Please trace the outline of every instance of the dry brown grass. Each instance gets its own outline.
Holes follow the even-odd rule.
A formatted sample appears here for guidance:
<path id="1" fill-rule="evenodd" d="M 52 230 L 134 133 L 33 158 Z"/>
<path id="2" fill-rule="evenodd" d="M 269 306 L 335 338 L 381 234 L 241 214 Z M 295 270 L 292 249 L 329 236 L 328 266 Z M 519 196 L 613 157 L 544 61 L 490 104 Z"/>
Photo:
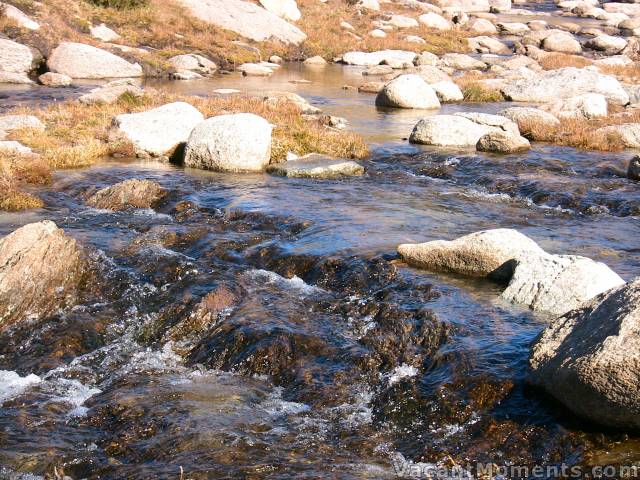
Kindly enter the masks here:
<path id="1" fill-rule="evenodd" d="M 598 68 L 604 73 L 615 76 L 619 80 L 626 83 L 640 83 L 640 64 L 634 62 L 633 64 L 625 66 L 599 66 Z"/>
<path id="2" fill-rule="evenodd" d="M 550 53 L 543 55 L 539 62 L 543 69 L 548 70 L 553 70 L 568 67 L 582 68 L 594 64 L 591 60 L 581 56 L 561 53 Z"/>
<path id="3" fill-rule="evenodd" d="M 0 153 L 0 210 L 14 212 L 29 209 L 42 207 L 44 204 L 42 200 L 28 193 L 19 190 L 20 177 L 21 173 L 13 167 L 17 164 L 22 164 L 22 161 L 18 162 L 14 155 L 4 153 Z M 51 177 L 44 176 L 43 179 Z M 22 175 L 24 175 L 24 166 L 23 171 Z"/>
<path id="4" fill-rule="evenodd" d="M 324 4 L 317 0 L 299 0 L 298 4 L 303 16 L 297 25 L 308 35 L 308 39 L 297 49 L 285 49 L 280 53 L 289 56 L 304 58 L 315 55 L 320 55 L 328 61 L 346 52 L 355 50 L 370 51 L 389 49 L 398 49 L 418 52 L 429 51 L 436 54 L 451 52 L 467 52 L 469 48 L 465 33 L 458 30 L 443 32 L 436 31 L 422 27 L 395 30 L 387 32 L 386 38 L 372 38 L 368 34 L 374 27 L 370 24 L 374 20 L 383 18 L 384 13 L 400 14 L 416 18 L 420 12 L 397 5 L 382 4 L 383 12 L 371 12 L 364 9 L 362 15 L 358 15 L 358 10 L 343 0 L 329 0 Z M 343 19 L 355 28 L 355 33 L 361 40 L 350 34 L 339 26 Z M 427 43 L 418 44 L 405 41 L 404 36 L 415 35 L 422 37 Z"/>
<path id="5" fill-rule="evenodd" d="M 588 120 L 574 119 L 562 119 L 559 125 L 553 126 L 533 122 L 527 125 L 521 125 L 521 133 L 531 140 L 545 142 L 588 150 L 611 151 L 619 151 L 625 148 L 617 134 L 597 134 L 595 130 L 606 126 L 640 122 L 640 109 L 627 112 L 615 113 L 605 118 Z"/>
<path id="6" fill-rule="evenodd" d="M 487 79 L 492 78 L 487 75 L 470 73 L 469 74 L 454 78 L 455 83 L 459 86 L 464 96 L 464 102 L 497 102 L 504 101 L 504 97 L 498 89 L 489 88 L 481 83 L 481 79 Z"/>
<path id="7" fill-rule="evenodd" d="M 16 205 L 30 205 L 26 195 L 18 191 L 19 185 L 48 183 L 51 177 L 51 170 L 87 166 L 109 155 L 133 155 L 132 145 L 108 135 L 113 117 L 118 114 L 144 111 L 170 102 L 181 101 L 189 102 L 202 112 L 205 117 L 234 113 L 249 112 L 262 116 L 274 125 L 272 151 L 272 162 L 282 161 L 290 150 L 300 155 L 315 152 L 346 158 L 362 158 L 368 154 L 367 146 L 359 135 L 349 132 L 328 128 L 321 119 L 306 120 L 294 104 L 282 101 L 275 104 L 265 102 L 262 98 L 239 95 L 224 97 L 190 97 L 168 94 L 154 94 L 134 99 L 125 95 L 112 105 L 86 105 L 72 101 L 48 106 L 41 110 L 22 108 L 11 112 L 38 116 L 46 127 L 45 132 L 28 129 L 12 131 L 10 137 L 30 147 L 40 155 L 37 159 L 23 158 L 17 159 L 13 156 L 0 156 L 0 187 L 4 191 L 11 192 L 10 199 L 3 200 L 2 209 L 14 209 Z M 36 205 L 32 198 L 32 205 Z"/>

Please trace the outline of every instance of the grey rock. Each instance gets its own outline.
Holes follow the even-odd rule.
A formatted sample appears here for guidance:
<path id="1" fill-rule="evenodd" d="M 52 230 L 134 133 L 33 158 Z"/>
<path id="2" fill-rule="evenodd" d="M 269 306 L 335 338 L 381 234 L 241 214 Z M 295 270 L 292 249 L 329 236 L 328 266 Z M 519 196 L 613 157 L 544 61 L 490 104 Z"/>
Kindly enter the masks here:
<path id="1" fill-rule="evenodd" d="M 133 64 L 107 51 L 89 45 L 78 43 L 64 42 L 54 49 L 47 62 L 50 71 L 67 75 L 72 78 L 87 79 L 117 78 L 130 77 L 139 77 L 143 75 L 142 68 L 137 64 Z"/>
<path id="2" fill-rule="evenodd" d="M 475 148 L 479 151 L 500 153 L 505 154 L 521 152 L 529 150 L 532 147 L 527 139 L 519 135 L 515 135 L 504 131 L 500 132 L 494 131 L 481 136 Z"/>
<path id="3" fill-rule="evenodd" d="M 411 74 L 407 75 L 403 75 L 389 82 L 378 94 L 376 98 L 376 105 L 381 106 L 412 109 L 434 109 L 440 107 L 440 103 L 434 89 L 429 86 L 419 75 Z"/>
<path id="4" fill-rule="evenodd" d="M 117 211 L 125 210 L 131 208 L 151 208 L 157 204 L 160 200 L 166 196 L 166 192 L 157 182 L 146 180 L 130 179 L 100 190 L 94 194 L 87 200 L 87 204 L 95 208 Z"/>
<path id="5" fill-rule="evenodd" d="M 334 158 L 319 154 L 311 154 L 282 163 L 270 165 L 266 172 L 281 176 L 301 178 L 330 179 L 351 176 L 360 176 L 364 174 L 364 169 L 361 165 L 354 161 L 338 158 Z"/>

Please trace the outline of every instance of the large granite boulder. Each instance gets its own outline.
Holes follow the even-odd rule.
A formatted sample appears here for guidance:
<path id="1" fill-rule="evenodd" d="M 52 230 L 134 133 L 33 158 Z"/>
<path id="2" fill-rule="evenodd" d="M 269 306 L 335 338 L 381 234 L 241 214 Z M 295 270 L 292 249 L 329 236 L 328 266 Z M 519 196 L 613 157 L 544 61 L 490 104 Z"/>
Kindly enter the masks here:
<path id="1" fill-rule="evenodd" d="M 18 322 L 47 316 L 75 303 L 83 280 L 86 265 L 80 249 L 73 238 L 68 236 L 51 221 L 44 221 L 23 226 L 0 240 L 0 331 Z"/>
<path id="2" fill-rule="evenodd" d="M 133 143 L 136 153 L 141 156 L 150 156 L 154 157 L 171 156 L 180 145 L 186 142 L 195 126 L 202 122 L 204 117 L 196 108 L 186 102 L 174 102 L 144 112 L 118 115 L 114 118 L 113 123 L 115 134 L 124 138 Z"/>
<path id="3" fill-rule="evenodd" d="M 288 21 L 297 22 L 301 17 L 301 13 L 295 0 L 260 0 L 260 4 L 267 10 Z"/>
<path id="4" fill-rule="evenodd" d="M 376 98 L 376 105 L 390 107 L 412 109 L 434 109 L 440 107 L 440 103 L 434 89 L 425 82 L 419 75 L 413 74 L 400 76 L 388 83 L 378 94 Z"/>
<path id="5" fill-rule="evenodd" d="M 306 40 L 306 35 L 298 28 L 277 15 L 253 3 L 241 0 L 179 0 L 179 3 L 186 7 L 191 14 L 198 19 L 224 29 L 232 31 L 251 40 L 260 42 L 270 40 L 275 40 L 290 44 L 298 44 Z"/>
<path id="6" fill-rule="evenodd" d="M 600 425 L 628 430 L 640 430 L 640 277 L 628 284 L 602 293 L 580 307 L 565 314 L 551 323 L 538 337 L 532 345 L 529 361 L 531 383 L 541 387 L 576 414 Z"/>
<path id="7" fill-rule="evenodd" d="M 571 67 L 548 71 L 512 82 L 500 90 L 507 99 L 514 101 L 546 103 L 554 103 L 560 99 L 564 99 L 585 93 L 599 93 L 605 96 L 610 103 L 617 105 L 626 105 L 629 101 L 629 95 L 615 77 L 603 74 L 595 67 L 576 68 Z"/>
<path id="8" fill-rule="evenodd" d="M 29 47 L 11 40 L 0 38 L 0 71 L 10 74 L 18 74 L 25 79 L 27 74 L 36 68 L 38 60 Z"/>
<path id="9" fill-rule="evenodd" d="M 272 134 L 272 127 L 267 120 L 259 116 L 248 113 L 221 115 L 207 119 L 196 126 L 188 139 L 185 151 L 185 165 L 189 167 L 226 172 L 253 172 L 264 171 L 270 161 Z"/>
<path id="10" fill-rule="evenodd" d="M 133 64 L 107 51 L 89 45 L 78 43 L 64 42 L 54 49 L 47 61 L 47 65 L 52 72 L 64 74 L 72 78 L 85 79 L 119 78 L 128 77 L 139 77 L 143 75 L 142 69 L 139 64 Z"/>

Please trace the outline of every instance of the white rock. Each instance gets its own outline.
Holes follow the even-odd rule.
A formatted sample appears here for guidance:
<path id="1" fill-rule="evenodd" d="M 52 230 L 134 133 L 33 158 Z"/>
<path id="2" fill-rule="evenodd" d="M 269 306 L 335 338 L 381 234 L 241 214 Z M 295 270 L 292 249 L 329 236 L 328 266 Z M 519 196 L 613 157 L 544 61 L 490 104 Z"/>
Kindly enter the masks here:
<path id="1" fill-rule="evenodd" d="M 374 38 L 384 38 L 388 35 L 383 30 L 379 29 L 374 29 L 369 32 L 369 36 L 373 37 Z"/>
<path id="2" fill-rule="evenodd" d="M 599 93 L 605 96 L 609 102 L 618 105 L 626 105 L 629 101 L 629 96 L 615 77 L 603 74 L 595 67 L 576 68 L 571 67 L 547 71 L 532 77 L 516 81 L 503 88 L 502 92 L 506 98 L 513 101 L 551 103 L 584 93 Z"/>
<path id="3" fill-rule="evenodd" d="M 91 36 L 104 42 L 113 42 L 119 39 L 121 37 L 117 33 L 108 27 L 103 23 L 98 26 L 94 26 L 90 28 L 90 32 Z"/>
<path id="4" fill-rule="evenodd" d="M 566 53 L 579 53 L 583 50 L 580 44 L 570 33 L 559 31 L 554 31 L 554 32 L 546 36 L 542 42 L 542 48 L 547 51 Z"/>
<path id="5" fill-rule="evenodd" d="M 64 42 L 54 49 L 47 62 L 50 71 L 67 75 L 72 78 L 87 79 L 138 77 L 143 75 L 142 68 L 137 64 L 132 64 L 123 59 L 104 50 L 85 44 Z"/>
<path id="6" fill-rule="evenodd" d="M 486 64 L 469 56 L 464 54 L 454 53 L 448 53 L 442 56 L 442 61 L 444 65 L 454 68 L 458 70 L 473 70 L 477 69 L 482 70 L 486 68 Z"/>
<path id="7" fill-rule="evenodd" d="M 418 21 L 425 26 L 437 30 L 452 30 L 453 26 L 450 21 L 441 16 L 433 12 L 429 12 L 418 17 Z"/>
<path id="8" fill-rule="evenodd" d="M 22 27 L 31 30 L 38 30 L 41 26 L 25 14 L 20 10 L 14 6 L 9 4 L 0 2 L 0 8 L 4 9 L 4 15 L 12 20 Z"/>
<path id="9" fill-rule="evenodd" d="M 388 83 L 378 94 L 376 98 L 376 105 L 389 107 L 415 109 L 432 109 L 440 107 L 440 103 L 434 89 L 427 84 L 419 75 L 410 74 L 400 76 Z"/>
<path id="10" fill-rule="evenodd" d="M 486 152 L 490 152 L 506 154 L 521 152 L 529 150 L 532 147 L 527 139 L 519 135 L 515 135 L 509 132 L 501 131 L 492 131 L 482 136 L 476 145 L 476 150 Z"/>
<path id="11" fill-rule="evenodd" d="M 116 102 L 122 95 L 126 93 L 135 97 L 139 97 L 144 94 L 143 90 L 139 87 L 138 82 L 132 79 L 119 79 L 96 88 L 83 95 L 78 99 L 81 103 L 88 104 L 111 104 Z"/>
<path id="12" fill-rule="evenodd" d="M 34 57 L 29 47 L 7 39 L 0 38 L 0 70 L 9 73 L 14 73 L 25 74 L 30 72 L 34 67 Z"/>
<path id="13" fill-rule="evenodd" d="M 476 123 L 464 117 L 453 115 L 438 115 L 424 118 L 416 124 L 408 140 L 412 143 L 438 146 L 471 147 L 475 147 L 479 139 L 490 130 L 488 127 Z"/>
<path id="14" fill-rule="evenodd" d="M 297 22 L 301 17 L 301 13 L 295 0 L 260 0 L 260 4 L 267 10 L 288 21 Z"/>
<path id="15" fill-rule="evenodd" d="M 272 127 L 265 119 L 256 115 L 247 113 L 224 115 L 210 118 L 196 126 L 188 139 L 185 151 L 185 165 L 189 167 L 226 172 L 247 172 L 264 171 L 270 160 Z"/>
<path id="16" fill-rule="evenodd" d="M 351 65 L 362 66 L 371 66 L 378 65 L 384 62 L 392 61 L 393 62 L 408 63 L 412 64 L 417 55 L 416 53 L 407 51 L 397 50 L 382 50 L 384 51 L 366 52 L 353 51 L 345 53 L 342 57 L 343 63 Z"/>
<path id="17" fill-rule="evenodd" d="M 511 54 L 511 48 L 505 44 L 498 40 L 491 37 L 485 36 L 481 36 L 477 37 L 472 37 L 467 39 L 471 49 L 475 51 L 484 53 L 488 52 L 494 54 Z"/>
<path id="18" fill-rule="evenodd" d="M 44 124 L 36 117 L 31 115 L 5 115 L 0 117 L 0 140 L 3 140 L 9 132 L 16 130 L 28 128 L 43 131 L 45 128 Z"/>
<path id="19" fill-rule="evenodd" d="M 552 114 L 536 108 L 526 107 L 511 107 L 498 112 L 497 114 L 508 118 L 517 124 L 520 131 L 522 132 L 526 132 L 534 125 L 547 125 L 553 127 L 559 125 L 560 121 Z"/>
<path id="20" fill-rule="evenodd" d="M 380 11 L 380 5 L 378 0 L 359 0 L 359 1 L 358 5 L 362 7 L 363 8 L 375 11 Z"/>
<path id="21" fill-rule="evenodd" d="M 349 160 L 331 157 L 319 154 L 309 154 L 304 156 L 291 159 L 284 163 L 270 165 L 266 171 L 276 175 L 297 178 L 305 178 L 328 179 L 352 176 L 360 176 L 364 174 L 364 168 L 356 162 Z"/>
<path id="22" fill-rule="evenodd" d="M 204 118 L 202 114 L 190 104 L 183 102 L 175 102 L 143 112 L 130 114 L 122 114 L 115 117 L 113 123 L 117 133 L 132 142 L 138 154 L 156 157 L 173 154 L 174 150 L 181 144 L 186 142 L 195 126 L 201 123 Z"/>
<path id="23" fill-rule="evenodd" d="M 0 70 L 0 84 L 4 83 L 15 84 L 19 84 L 30 85 L 34 83 L 27 75 L 28 74 L 23 73 L 7 72 Z"/>
<path id="24" fill-rule="evenodd" d="M 29 148 L 19 142 L 15 141 L 0 141 L 0 152 L 2 152 L 20 155 L 32 155 L 33 151 Z"/>
<path id="25" fill-rule="evenodd" d="M 318 55 L 306 59 L 303 63 L 306 65 L 315 65 L 313 66 L 321 65 L 325 65 L 327 64 L 326 60 L 322 57 Z"/>
<path id="26" fill-rule="evenodd" d="M 500 22 L 496 25 L 499 32 L 504 35 L 517 35 L 515 36 L 523 35 L 529 32 L 530 30 L 526 24 L 517 22 Z"/>
<path id="27" fill-rule="evenodd" d="M 418 27 L 419 25 L 418 21 L 413 18 L 401 15 L 392 15 L 389 21 L 391 25 L 397 28 L 409 28 Z"/>
<path id="28" fill-rule="evenodd" d="M 547 255 L 518 260 L 513 276 L 508 286 L 502 294 L 503 298 L 514 303 L 524 304 L 533 310 L 546 312 L 561 315 L 580 306 L 580 305 L 601 293 L 624 284 L 624 280 L 603 263 L 596 262 L 588 258 L 568 255 Z"/>
<path id="29" fill-rule="evenodd" d="M 607 100 L 603 95 L 594 93 L 587 93 L 568 98 L 541 108 L 551 113 L 556 117 L 560 119 L 590 119 L 602 117 L 606 117 L 608 113 L 607 106 Z"/>
<path id="30" fill-rule="evenodd" d="M 266 66 L 254 63 L 247 63 L 240 65 L 237 69 L 245 76 L 269 76 L 273 74 L 274 70 Z"/>
<path id="31" fill-rule="evenodd" d="M 482 35 L 497 35 L 497 29 L 494 24 L 490 21 L 482 18 L 478 18 L 471 21 L 467 24 L 467 28 L 471 31 L 477 34 Z"/>
<path id="32" fill-rule="evenodd" d="M 600 51 L 604 51 L 614 53 L 618 53 L 622 51 L 627 46 L 627 42 L 624 38 L 618 37 L 603 34 L 590 39 L 585 42 L 585 46 L 592 49 Z"/>
<path id="33" fill-rule="evenodd" d="M 196 54 L 184 54 L 171 57 L 168 61 L 176 70 L 181 71 L 188 70 L 186 71 L 191 71 L 206 75 L 213 74 L 217 69 L 217 65 L 206 57 Z"/>
<path id="34" fill-rule="evenodd" d="M 53 87 L 66 87 L 71 85 L 72 81 L 71 77 L 63 74 L 59 74 L 51 72 L 46 72 L 38 77 L 38 79 L 42 85 Z"/>
<path id="35" fill-rule="evenodd" d="M 451 102 L 458 102 L 463 100 L 464 96 L 458 85 L 450 81 L 442 81 L 434 83 L 430 84 L 430 85 L 436 93 L 440 102 L 444 103 Z"/>
<path id="36" fill-rule="evenodd" d="M 192 15 L 203 21 L 234 32 L 249 39 L 260 42 L 272 39 L 289 44 L 299 44 L 306 39 L 306 35 L 298 28 L 285 20 L 253 3 L 241 0 L 178 0 L 178 2 L 188 8 Z"/>
<path id="37" fill-rule="evenodd" d="M 613 125 L 600 128 L 595 131 L 595 135 L 599 135 L 616 138 L 620 143 L 623 146 L 627 148 L 640 148 L 640 123 L 626 123 L 628 124 Z"/>

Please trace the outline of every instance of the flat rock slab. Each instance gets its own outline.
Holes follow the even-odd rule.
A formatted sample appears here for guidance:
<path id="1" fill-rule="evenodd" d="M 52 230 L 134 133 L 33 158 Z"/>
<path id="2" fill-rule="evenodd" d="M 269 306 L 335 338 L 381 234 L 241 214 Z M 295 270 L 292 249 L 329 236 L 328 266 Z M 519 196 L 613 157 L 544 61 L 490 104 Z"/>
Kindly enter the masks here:
<path id="1" fill-rule="evenodd" d="M 335 158 L 319 154 L 311 154 L 304 157 L 288 161 L 284 163 L 271 165 L 267 168 L 267 172 L 276 175 L 297 178 L 304 178 L 327 179 L 344 177 L 349 176 L 360 176 L 364 174 L 365 170 L 361 165 L 354 161 L 339 158 Z"/>
<path id="2" fill-rule="evenodd" d="M 89 45 L 78 43 L 64 42 L 54 49 L 47 62 L 50 71 L 67 75 L 72 78 L 89 79 L 135 77 L 141 77 L 143 73 L 140 65 L 131 63 L 107 51 Z"/>
<path id="3" fill-rule="evenodd" d="M 273 13 L 266 10 L 255 4 L 240 0 L 178 0 L 181 4 L 189 10 L 192 15 L 201 20 L 227 30 L 232 31 L 249 39 L 256 41 L 277 40 L 289 44 L 298 44 L 306 39 L 305 33 L 295 26 Z"/>

